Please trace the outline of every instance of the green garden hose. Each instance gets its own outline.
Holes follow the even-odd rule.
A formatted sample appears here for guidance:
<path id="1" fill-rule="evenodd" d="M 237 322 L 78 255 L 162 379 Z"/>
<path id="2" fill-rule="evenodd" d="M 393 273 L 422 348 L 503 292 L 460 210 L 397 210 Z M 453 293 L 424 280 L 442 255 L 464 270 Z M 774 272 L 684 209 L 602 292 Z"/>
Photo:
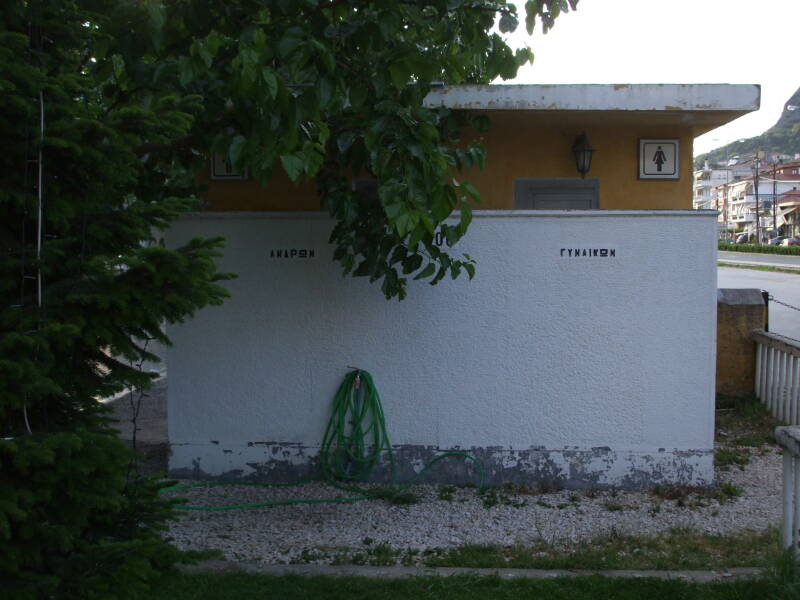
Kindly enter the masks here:
<path id="1" fill-rule="evenodd" d="M 339 489 L 358 495 L 318 499 L 299 499 L 216 506 L 177 505 L 176 508 L 187 510 L 212 511 L 300 504 L 351 502 L 401 494 L 417 482 L 434 464 L 446 458 L 459 457 L 474 463 L 479 475 L 479 491 L 484 488 L 485 474 L 482 464 L 472 455 L 462 452 L 446 452 L 426 464 L 423 469 L 410 480 L 402 484 L 397 481 L 395 459 L 386 428 L 385 420 L 379 395 L 369 372 L 355 369 L 346 375 L 334 398 L 332 413 L 324 434 L 320 451 L 320 471 L 313 476 L 293 483 L 233 482 L 204 482 L 189 484 L 182 484 L 164 488 L 162 492 L 201 487 L 240 485 L 263 487 L 280 487 L 297 486 L 316 480 L 321 480 Z M 355 486 L 356 482 L 363 482 L 371 476 L 379 462 L 382 452 L 386 452 L 390 473 L 390 484 L 382 490 L 366 490 Z"/>

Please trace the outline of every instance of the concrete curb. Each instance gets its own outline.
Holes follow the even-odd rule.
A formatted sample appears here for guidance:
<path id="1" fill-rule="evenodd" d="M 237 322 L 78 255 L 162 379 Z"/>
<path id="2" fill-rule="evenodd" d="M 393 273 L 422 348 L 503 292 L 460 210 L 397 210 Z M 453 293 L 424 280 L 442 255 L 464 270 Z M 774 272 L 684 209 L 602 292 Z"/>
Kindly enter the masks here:
<path id="1" fill-rule="evenodd" d="M 445 577 L 461 575 L 486 576 L 498 576 L 503 579 L 550 579 L 554 578 L 596 576 L 619 578 L 654 578 L 664 580 L 679 580 L 697 583 L 705 583 L 746 579 L 757 577 L 763 572 L 760 568 L 734 568 L 715 571 L 701 571 L 683 570 L 673 571 L 651 570 L 573 570 L 557 569 L 553 570 L 535 569 L 436 567 L 411 567 L 395 566 L 381 567 L 350 565 L 343 566 L 323 565 L 268 565 L 250 562 L 238 562 L 223 560 L 208 560 L 195 565 L 183 566 L 182 570 L 189 573 L 206 572 L 239 572 L 278 576 L 292 575 L 309 576 L 360 577 L 390 579 L 413 577 Z"/>
<path id="2" fill-rule="evenodd" d="M 788 265 L 784 263 L 772 263 L 762 262 L 730 260 L 731 259 L 718 259 L 717 261 L 720 266 L 726 266 L 731 265 L 749 267 L 765 267 L 778 268 L 787 270 L 800 272 L 800 266 Z"/>

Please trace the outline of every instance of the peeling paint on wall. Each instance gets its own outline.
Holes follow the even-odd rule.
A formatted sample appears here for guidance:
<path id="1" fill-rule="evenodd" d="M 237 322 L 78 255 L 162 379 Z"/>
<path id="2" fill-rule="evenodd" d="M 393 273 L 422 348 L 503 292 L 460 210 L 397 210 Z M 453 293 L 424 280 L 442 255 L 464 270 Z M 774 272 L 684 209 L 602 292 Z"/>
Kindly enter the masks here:
<path id="1" fill-rule="evenodd" d="M 557 450 L 540 448 L 514 449 L 494 447 L 446 449 L 408 444 L 395 447 L 394 453 L 397 481 L 409 481 L 443 453 L 453 451 L 466 452 L 475 457 L 484 467 L 487 486 L 508 483 L 533 485 L 545 483 L 550 486 L 571 489 L 603 488 L 644 489 L 657 485 L 674 484 L 697 486 L 712 486 L 713 454 L 711 450 L 656 452 L 614 450 L 604 447 L 580 450 Z M 299 481 L 319 473 L 319 447 L 274 443 L 267 445 L 246 445 L 219 449 L 188 444 L 173 445 L 173 454 L 178 464 L 185 462 L 184 457 L 193 457 L 190 468 L 182 467 L 170 469 L 169 476 L 179 478 L 257 481 L 276 483 Z M 478 484 L 481 476 L 474 463 L 459 457 L 450 457 L 439 461 L 426 473 L 421 481 L 427 483 Z M 371 481 L 390 481 L 389 464 L 385 454 Z"/>

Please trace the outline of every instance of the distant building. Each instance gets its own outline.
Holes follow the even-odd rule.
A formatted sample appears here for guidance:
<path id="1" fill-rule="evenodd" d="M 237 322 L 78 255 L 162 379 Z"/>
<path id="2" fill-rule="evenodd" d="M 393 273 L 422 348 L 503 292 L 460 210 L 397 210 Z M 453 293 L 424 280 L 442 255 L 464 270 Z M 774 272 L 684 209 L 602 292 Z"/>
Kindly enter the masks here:
<path id="1" fill-rule="evenodd" d="M 697 210 L 702 209 L 714 209 L 719 210 L 719 207 L 715 205 L 715 199 L 712 190 L 717 187 L 726 184 L 732 179 L 732 173 L 730 169 L 726 168 L 710 168 L 708 161 L 706 161 L 702 169 L 694 171 L 693 194 L 693 208 Z"/>
<path id="2" fill-rule="evenodd" d="M 751 174 L 732 182 L 714 187 L 711 201 L 717 204 L 709 207 L 720 210 L 720 218 L 724 228 L 741 230 L 750 235 L 756 235 L 758 221 L 762 241 L 775 235 L 793 235 L 796 227 L 797 209 L 800 202 L 800 193 L 796 193 L 800 187 L 800 159 L 787 162 L 778 162 L 766 165 L 762 164 L 758 170 L 758 184 L 756 188 L 755 166 L 750 161 Z M 795 221 L 791 222 L 788 218 L 791 214 Z"/>
<path id="3" fill-rule="evenodd" d="M 721 228 L 734 229 L 738 227 L 738 223 L 733 223 L 729 217 L 730 208 L 729 201 L 729 188 L 732 183 L 752 175 L 753 171 L 753 159 L 741 160 L 737 155 L 713 167 L 706 161 L 702 169 L 693 172 L 693 206 L 694 210 L 707 209 L 716 210 L 720 213 L 718 219 Z"/>
<path id="4" fill-rule="evenodd" d="M 783 193 L 779 196 L 778 203 L 779 214 L 778 217 L 779 221 L 778 225 L 782 235 L 800 237 L 800 190 L 797 186 L 789 191 Z"/>

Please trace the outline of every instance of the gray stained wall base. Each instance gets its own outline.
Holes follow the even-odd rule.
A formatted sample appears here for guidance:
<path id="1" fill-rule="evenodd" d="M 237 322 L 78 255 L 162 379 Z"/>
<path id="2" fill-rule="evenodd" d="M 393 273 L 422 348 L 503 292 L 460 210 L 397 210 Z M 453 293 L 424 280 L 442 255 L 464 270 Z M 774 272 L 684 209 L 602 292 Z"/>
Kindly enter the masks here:
<path id="1" fill-rule="evenodd" d="M 646 489 L 658 485 L 710 486 L 714 483 L 707 476 L 714 457 L 712 451 L 695 451 L 669 452 L 664 449 L 655 454 L 618 451 L 607 448 L 549 450 L 544 448 L 512 449 L 498 447 L 494 448 L 444 449 L 426 446 L 402 445 L 394 448 L 395 481 L 401 483 L 413 480 L 424 467 L 446 452 L 464 452 L 474 457 L 484 471 L 486 485 L 519 484 L 545 486 L 568 489 L 592 489 L 597 488 Z M 230 446 L 217 442 L 200 448 L 192 444 L 172 444 L 173 460 L 193 466 L 169 470 L 169 477 L 209 480 L 251 481 L 281 483 L 300 481 L 320 474 L 319 448 L 293 443 L 254 442 L 245 446 Z M 478 485 L 481 481 L 480 470 L 472 460 L 453 455 L 439 461 L 419 479 L 420 483 L 441 483 L 463 485 Z M 385 452 L 379 466 L 368 480 L 372 482 L 389 482 L 393 479 Z M 207 459 L 210 453 L 218 456 L 207 473 L 201 454 Z M 625 473 L 621 478 L 608 477 L 613 472 Z M 230 465 L 229 469 L 220 466 L 227 458 Z M 234 466 L 243 461 L 247 469 Z"/>

